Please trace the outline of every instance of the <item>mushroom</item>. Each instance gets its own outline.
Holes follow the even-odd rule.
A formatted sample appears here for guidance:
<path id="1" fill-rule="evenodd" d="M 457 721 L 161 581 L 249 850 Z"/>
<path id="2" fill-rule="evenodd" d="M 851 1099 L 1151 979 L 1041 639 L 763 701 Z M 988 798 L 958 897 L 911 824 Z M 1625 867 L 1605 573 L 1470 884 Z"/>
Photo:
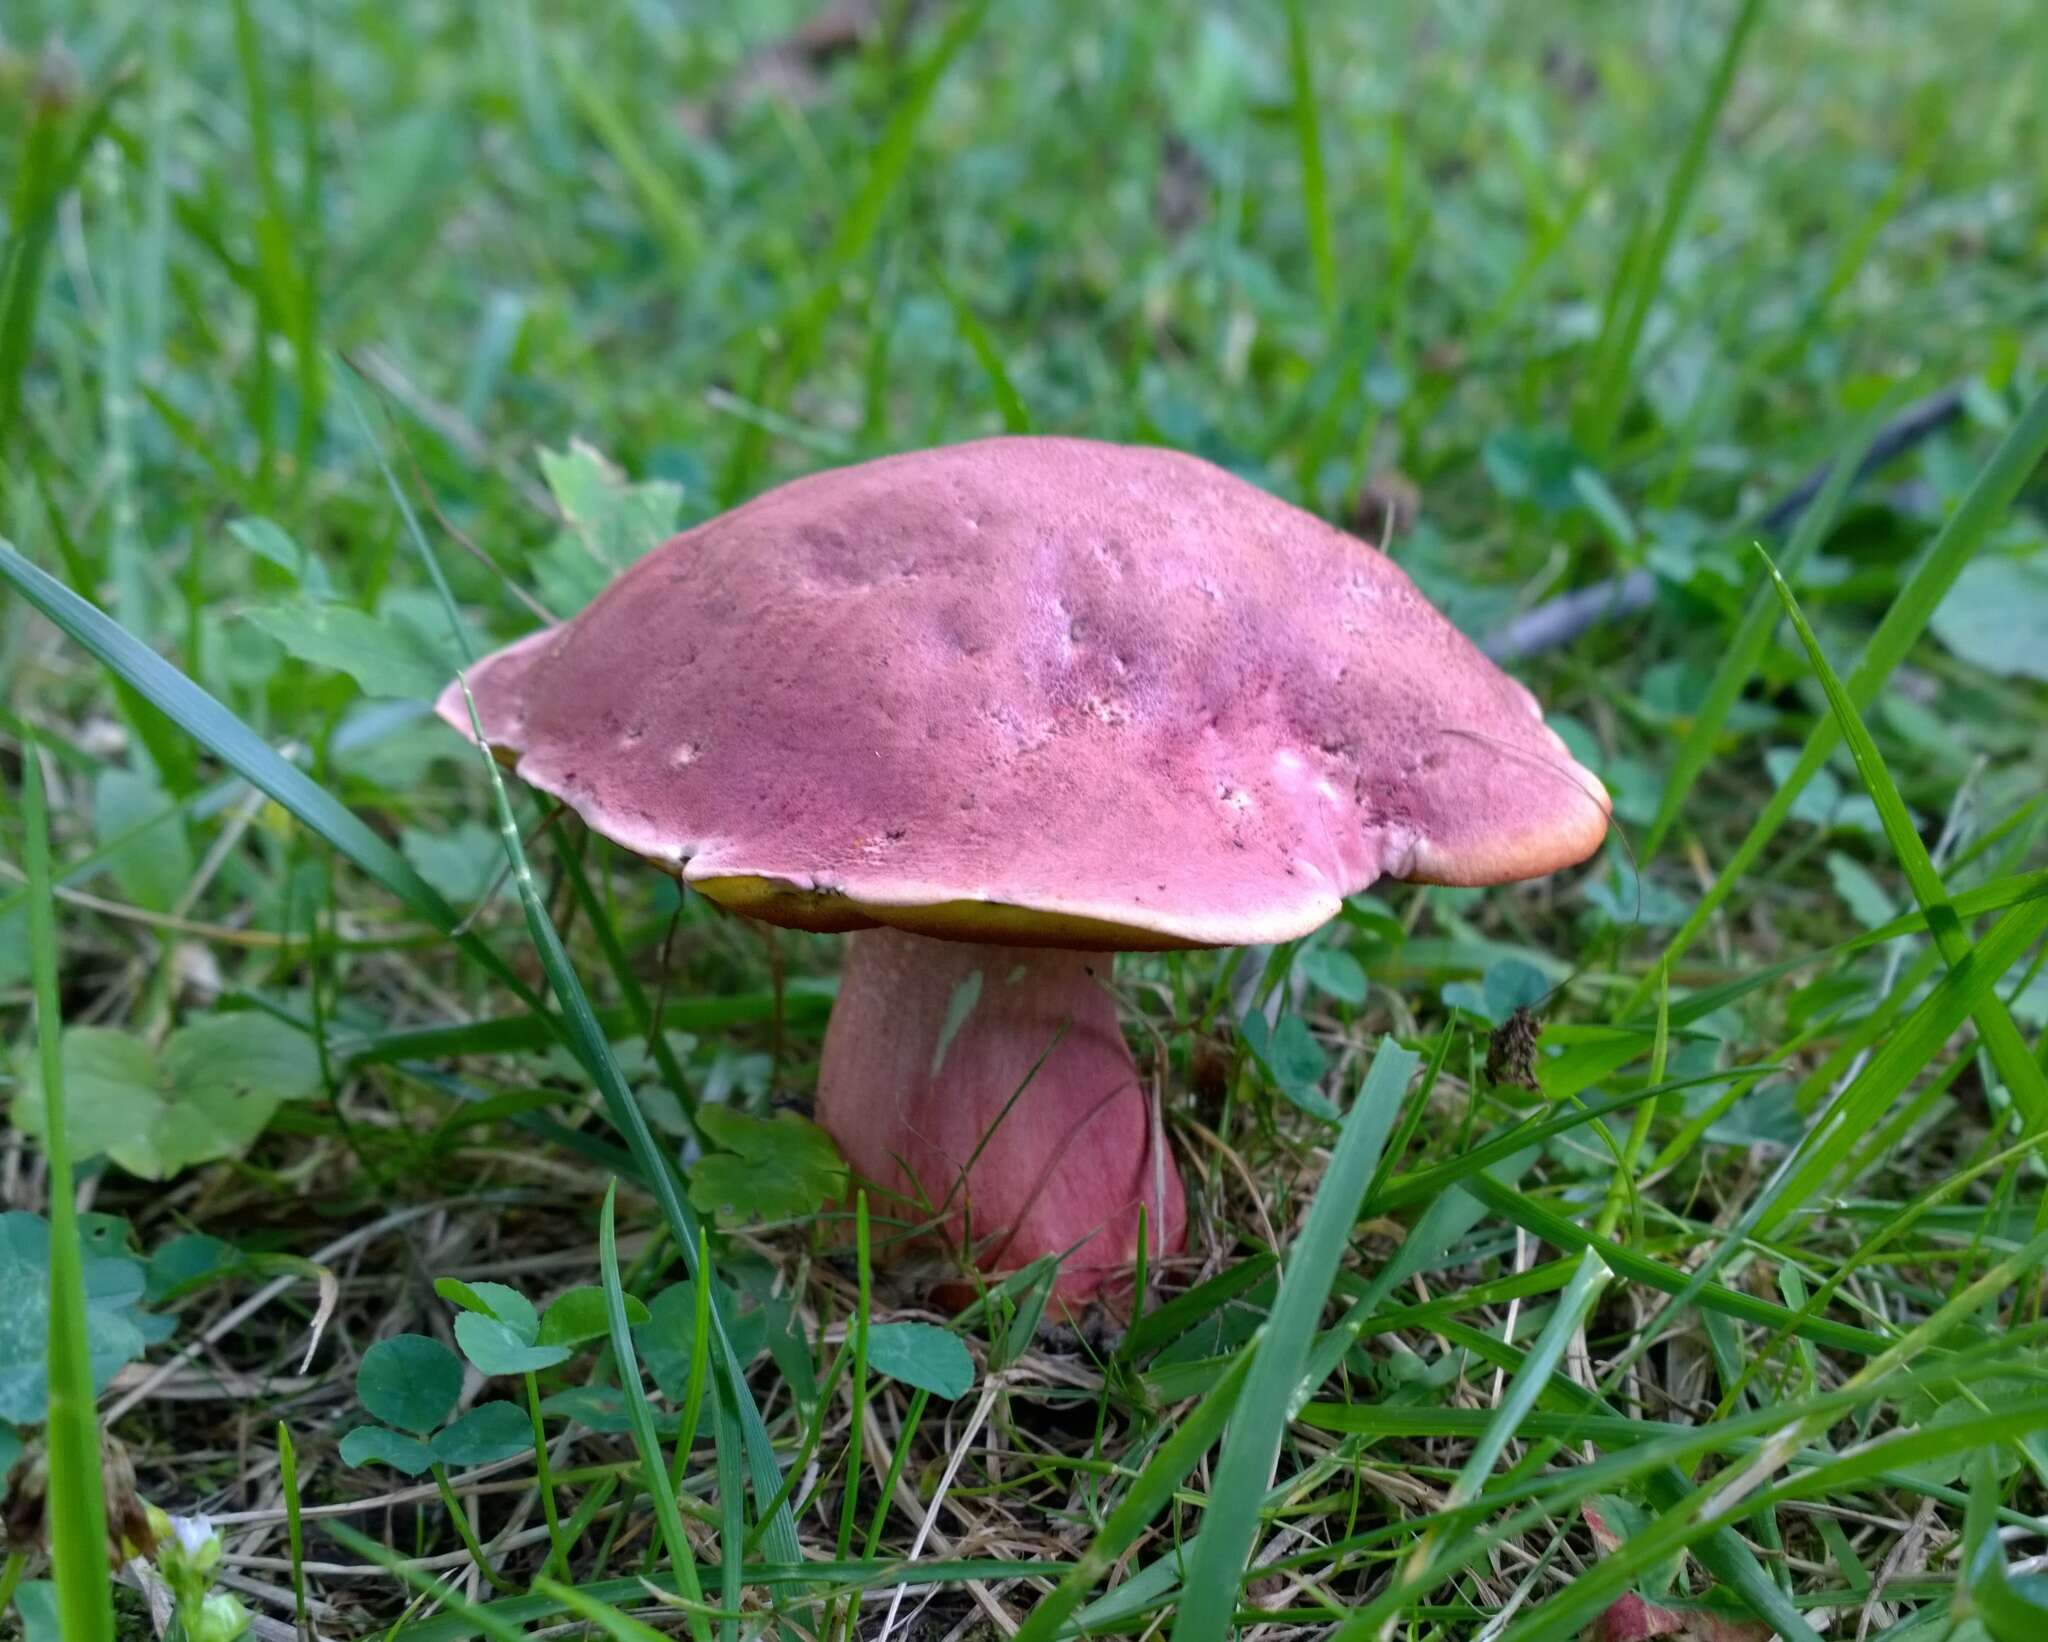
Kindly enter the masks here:
<path id="1" fill-rule="evenodd" d="M 1063 1255 L 1055 1296 L 1070 1310 L 1125 1294 L 1144 1208 L 1152 1261 L 1184 1247 L 1183 1187 L 1108 991 L 1114 951 L 1274 943 L 1308 934 L 1378 878 L 1484 886 L 1580 863 L 1603 841 L 1609 799 L 1544 722 L 1534 697 L 1488 662 L 1379 551 L 1207 462 L 1169 451 L 1062 438 L 1005 437 L 903 454 L 796 480 L 696 527 L 651 552 L 574 619 L 495 652 L 468 675 L 487 743 L 531 785 L 566 802 L 595 830 L 737 913 L 800 930 L 852 932 L 822 1057 L 815 1111 L 859 1176 L 898 1195 L 902 1220 L 933 1224 L 991 1273 Z M 468 710 L 452 684 L 438 710 L 467 735 Z"/>

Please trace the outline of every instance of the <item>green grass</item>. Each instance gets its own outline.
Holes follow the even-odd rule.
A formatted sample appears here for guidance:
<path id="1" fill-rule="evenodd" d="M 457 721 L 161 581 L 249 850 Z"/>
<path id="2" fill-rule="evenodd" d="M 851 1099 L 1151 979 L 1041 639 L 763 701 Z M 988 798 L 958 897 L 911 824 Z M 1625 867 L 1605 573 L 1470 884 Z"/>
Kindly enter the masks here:
<path id="1" fill-rule="evenodd" d="M 34 1034 L 46 1104 L 44 1143 L 48 1160 L 51 1236 L 47 1299 L 47 1380 L 48 1543 L 56 1578 L 59 1617 L 64 1634 L 89 1642 L 112 1636 L 113 1615 L 101 1569 L 108 1541 L 108 1510 L 101 1483 L 101 1448 L 71 1150 L 68 1142 L 57 955 L 46 788 L 37 741 L 24 744 L 21 809 L 30 900 L 30 941 L 34 983 Z M 29 1297 L 16 1293 L 10 1304 L 25 1308 Z"/>
<path id="2" fill-rule="evenodd" d="M 0 48 L 0 975 L 1 1105 L 28 1081 L 53 1094 L 50 1145 L 0 1138 L 0 1206 L 51 1220 L 57 1327 L 48 1330 L 51 1586 L 38 1548 L 10 1544 L 0 1591 L 101 1635 L 91 1382 L 197 1353 L 114 1421 L 151 1502 L 222 1519 L 243 1601 L 279 1624 L 429 1642 L 581 1621 L 589 1635 L 863 1639 L 993 1636 L 1567 1638 L 1625 1594 L 1830 1641 L 2005 1642 L 2048 1634 L 2048 1324 L 2041 1311 L 2048 1068 L 2048 672 L 2026 635 L 2048 633 L 2046 43 L 2026 0 L 1879 7 L 1386 5 L 899 6 L 830 58 L 786 45 L 808 6 L 577 8 L 21 0 Z M 1039 1329 L 1021 1283 L 950 1323 L 977 1365 L 960 1401 L 893 1375 L 890 1323 L 947 1323 L 889 1254 L 912 1207 L 890 1197 L 733 1228 L 691 1198 L 700 1110 L 772 1112 L 810 1099 L 838 955 L 830 938 L 761 936 L 545 809 L 420 710 L 287 654 L 250 613 L 322 600 L 377 617 L 391 667 L 450 669 L 583 595 L 539 453 L 586 440 L 635 480 L 680 485 L 682 525 L 826 462 L 1018 430 L 1173 443 L 1373 534 L 1474 635 L 1559 592 L 1646 566 L 1657 602 L 1515 668 L 1616 798 L 1617 839 L 1585 872 L 1489 893 L 1383 885 L 1283 952 L 1125 957 L 1118 989 L 1192 1200 L 1194 1236 L 1123 1335 Z M 417 1478 L 340 1461 L 360 1354 L 389 1334 L 446 1329 L 440 1276 L 607 1293 L 610 1337 L 511 1389 L 546 1454 Z M 101 1090 L 61 1052 L 59 1020 L 162 1044 L 196 1020 L 255 1013 L 297 1028 L 316 1064 L 253 1146 L 159 1184 L 65 1149 Z M 1325 1071 L 1282 1090 L 1234 1030 L 1254 994 L 1301 1020 Z M 1539 1091 L 1486 1079 L 1497 997 L 1540 994 Z M 1961 415 L 1861 479 L 1856 460 L 1901 405 L 1954 387 Z M 1757 542 L 1768 504 L 1826 459 L 1835 470 L 1799 519 Z M 151 1635 L 141 1594 L 121 1586 L 112 1634 Z"/>

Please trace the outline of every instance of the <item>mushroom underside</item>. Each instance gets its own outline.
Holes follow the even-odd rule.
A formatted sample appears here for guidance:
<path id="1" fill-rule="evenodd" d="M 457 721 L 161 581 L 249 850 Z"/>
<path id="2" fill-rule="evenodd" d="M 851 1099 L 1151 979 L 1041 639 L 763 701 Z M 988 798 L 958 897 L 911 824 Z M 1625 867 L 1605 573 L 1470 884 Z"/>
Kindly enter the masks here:
<path id="1" fill-rule="evenodd" d="M 1105 987 L 1110 955 L 1039 947 L 1027 949 L 934 940 L 889 928 L 848 935 L 840 989 L 824 1045 L 815 1111 L 858 1177 L 882 1190 L 876 1213 L 897 1225 L 877 1246 L 900 1249 L 934 1238 L 965 1254 L 985 1273 L 1011 1272 L 1047 1255 L 1064 1256 L 1053 1297 L 1071 1312 L 1099 1299 L 1117 1310 L 1127 1303 L 1143 1206 L 1150 1261 L 1180 1250 L 1186 1233 L 1183 1189 Z"/>

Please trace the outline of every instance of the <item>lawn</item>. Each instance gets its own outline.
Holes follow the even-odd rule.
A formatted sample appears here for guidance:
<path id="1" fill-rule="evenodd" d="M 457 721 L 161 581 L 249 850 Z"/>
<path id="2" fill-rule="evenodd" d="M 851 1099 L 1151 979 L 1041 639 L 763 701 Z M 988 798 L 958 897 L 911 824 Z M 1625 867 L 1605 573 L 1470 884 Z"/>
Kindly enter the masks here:
<path id="1" fill-rule="evenodd" d="M 12 0 L 0 17 L 0 1105 L 0 1469 L 10 1465 L 0 1637 L 364 1637 L 1162 1638 L 2038 1642 L 2048 1631 L 2048 284 L 2048 33 L 2030 0 L 1271 4 L 629 3 Z M 1079 435 L 1190 451 L 1375 542 L 1535 695 L 1615 806 L 1605 851 L 1574 871 L 1486 891 L 1379 882 L 1314 934 L 1271 947 L 1124 955 L 1114 992 L 1189 1199 L 1186 1252 L 1150 1263 L 1134 1314 L 1064 1317 L 1039 1266 L 936 1305 L 957 1256 L 895 1253 L 904 1205 L 852 1187 L 810 1113 L 843 941 L 737 919 L 495 771 L 427 705 L 466 660 L 576 610 L 663 537 L 813 470 L 1004 432 Z"/>

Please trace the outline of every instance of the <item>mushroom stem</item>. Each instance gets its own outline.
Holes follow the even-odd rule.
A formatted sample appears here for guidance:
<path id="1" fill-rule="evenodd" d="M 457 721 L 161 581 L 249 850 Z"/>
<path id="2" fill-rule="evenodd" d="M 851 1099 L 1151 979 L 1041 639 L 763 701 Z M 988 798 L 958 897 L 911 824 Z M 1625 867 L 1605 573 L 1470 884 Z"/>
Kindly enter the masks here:
<path id="1" fill-rule="evenodd" d="M 816 1113 L 858 1176 L 901 1197 L 880 1212 L 907 1223 L 927 1224 L 990 1273 L 1013 1271 L 1047 1254 L 1067 1254 L 1054 1294 L 1071 1310 L 1099 1298 L 1119 1310 L 1127 1303 L 1142 1203 L 1146 1212 L 1149 1261 L 1181 1249 L 1186 1229 L 1183 1189 L 1105 987 L 1112 954 L 958 943 L 879 928 L 851 935 L 822 1057 Z"/>

